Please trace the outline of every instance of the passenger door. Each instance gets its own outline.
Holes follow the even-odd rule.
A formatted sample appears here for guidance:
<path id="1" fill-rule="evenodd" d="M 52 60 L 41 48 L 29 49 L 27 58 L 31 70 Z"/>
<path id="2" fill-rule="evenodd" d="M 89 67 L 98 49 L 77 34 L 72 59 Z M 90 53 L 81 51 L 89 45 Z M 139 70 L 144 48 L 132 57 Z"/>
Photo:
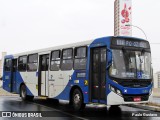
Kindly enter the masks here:
<path id="1" fill-rule="evenodd" d="M 48 96 L 48 74 L 49 60 L 49 54 L 44 54 L 46 55 L 40 55 L 39 60 L 39 72 L 38 87 L 38 95 L 41 96 Z"/>
<path id="2" fill-rule="evenodd" d="M 8 58 L 6 58 L 4 63 L 4 67 L 3 80 L 3 89 L 9 92 L 13 91 L 12 90 L 12 84 L 11 86 L 12 82 L 11 83 L 12 79 L 12 59 Z"/>
<path id="3" fill-rule="evenodd" d="M 90 84 L 91 100 L 93 102 L 102 102 L 106 101 L 106 47 L 101 47 L 99 48 L 95 48 L 91 49 L 91 70 L 90 68 L 91 72 L 89 73 L 91 73 L 90 78 Z"/>

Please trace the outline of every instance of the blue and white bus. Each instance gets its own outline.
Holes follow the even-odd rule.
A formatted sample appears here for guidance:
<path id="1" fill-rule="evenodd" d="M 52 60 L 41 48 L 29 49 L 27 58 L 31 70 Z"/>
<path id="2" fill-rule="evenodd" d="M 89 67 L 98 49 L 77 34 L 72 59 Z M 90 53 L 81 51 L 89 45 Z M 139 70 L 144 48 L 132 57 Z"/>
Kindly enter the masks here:
<path id="1" fill-rule="evenodd" d="M 9 55 L 5 56 L 4 64 L 3 77 L 3 89 L 9 92 L 19 94 L 22 100 L 32 100 L 35 96 L 50 98 L 57 100 L 68 100 L 75 110 L 80 110 L 84 108 L 86 104 L 96 103 L 114 106 L 124 104 L 145 103 L 149 101 L 152 95 L 152 77 L 151 54 L 149 42 L 145 40 L 137 38 L 129 37 L 116 37 L 110 36 L 88 41 L 50 48 L 37 50 L 13 55 Z"/>

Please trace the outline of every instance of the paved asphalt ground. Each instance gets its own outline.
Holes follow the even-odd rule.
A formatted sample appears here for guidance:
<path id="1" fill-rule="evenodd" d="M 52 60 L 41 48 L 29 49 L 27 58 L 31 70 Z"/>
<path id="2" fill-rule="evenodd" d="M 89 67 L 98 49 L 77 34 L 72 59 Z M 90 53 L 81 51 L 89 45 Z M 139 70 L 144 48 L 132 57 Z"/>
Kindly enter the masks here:
<path id="1" fill-rule="evenodd" d="M 42 114 L 42 118 L 6 118 L 0 117 L 0 120 L 11 120 L 9 119 L 16 120 L 22 119 L 25 120 L 30 120 L 34 119 L 41 120 L 65 120 L 98 120 L 96 119 L 101 120 L 99 119 L 105 120 L 103 119 L 110 120 L 121 120 L 125 119 L 130 120 L 159 120 L 160 118 L 160 113 L 155 112 L 151 111 L 146 111 L 142 109 L 134 108 L 133 107 L 121 106 L 117 109 L 110 109 L 103 106 L 99 106 L 91 105 L 87 106 L 85 110 L 82 112 L 74 112 L 72 108 L 68 105 L 68 103 L 64 101 L 60 101 L 60 103 L 55 105 L 53 100 L 34 99 L 34 101 L 30 102 L 24 102 L 17 96 L 0 96 L 0 108 L 1 114 L 5 111 L 15 111 L 24 112 L 29 111 L 29 112 L 33 111 L 36 112 L 40 111 L 44 114 L 43 112 L 45 111 L 45 115 L 47 112 L 49 116 L 44 118 Z M 150 113 L 159 115 L 159 117 L 132 117 L 132 114 L 135 113 L 139 113 L 139 112 L 143 114 L 144 113 L 148 114 Z M 51 116 L 53 117 L 48 117 Z"/>

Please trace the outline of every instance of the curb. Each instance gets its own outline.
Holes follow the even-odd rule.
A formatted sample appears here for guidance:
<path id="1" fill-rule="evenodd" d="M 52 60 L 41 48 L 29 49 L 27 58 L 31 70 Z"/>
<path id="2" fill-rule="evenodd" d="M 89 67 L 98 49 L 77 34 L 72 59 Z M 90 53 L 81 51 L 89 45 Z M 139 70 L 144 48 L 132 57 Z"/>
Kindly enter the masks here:
<path id="1" fill-rule="evenodd" d="M 160 107 L 152 106 L 144 104 L 131 104 L 126 106 L 134 107 L 146 110 L 148 110 L 156 112 L 160 112 Z"/>

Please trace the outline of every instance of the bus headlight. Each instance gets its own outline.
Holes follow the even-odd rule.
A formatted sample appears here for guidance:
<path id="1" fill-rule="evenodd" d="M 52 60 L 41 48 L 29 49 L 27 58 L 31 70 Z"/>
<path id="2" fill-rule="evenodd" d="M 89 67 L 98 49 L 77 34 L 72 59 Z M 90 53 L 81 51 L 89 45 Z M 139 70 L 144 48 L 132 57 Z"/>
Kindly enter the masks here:
<path id="1" fill-rule="evenodd" d="M 120 90 L 115 87 L 114 87 L 111 85 L 109 85 L 109 89 L 115 93 L 121 96 L 122 96 L 122 94 Z"/>
<path id="2" fill-rule="evenodd" d="M 121 95 L 122 97 L 121 91 L 117 89 L 117 94 Z"/>

